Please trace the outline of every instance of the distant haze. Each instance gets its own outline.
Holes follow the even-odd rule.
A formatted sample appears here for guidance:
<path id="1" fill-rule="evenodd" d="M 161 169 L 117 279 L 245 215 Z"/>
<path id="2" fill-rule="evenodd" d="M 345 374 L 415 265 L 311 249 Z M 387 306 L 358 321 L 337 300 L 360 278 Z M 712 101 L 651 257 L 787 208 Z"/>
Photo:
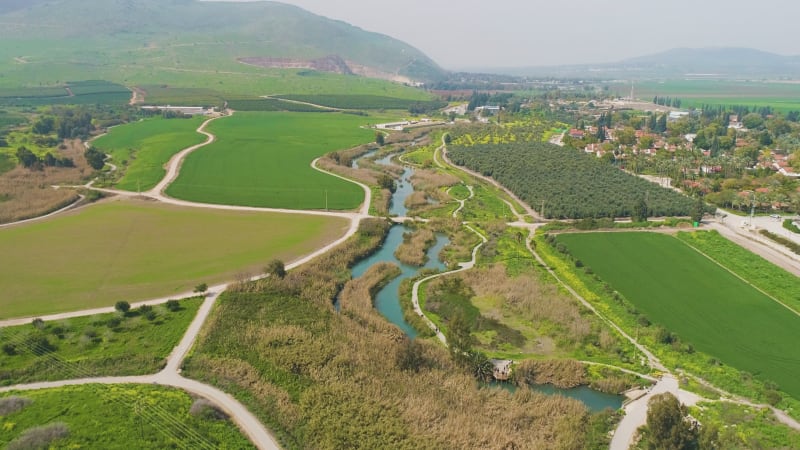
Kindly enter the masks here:
<path id="1" fill-rule="evenodd" d="M 678 47 L 749 47 L 785 55 L 800 54 L 800 41 L 792 36 L 800 11 L 800 2 L 788 0 L 762 0 L 757 2 L 738 0 L 675 0 L 655 2 L 643 0 L 572 0 L 568 2 L 533 0 L 463 0 L 457 1 L 435 0 L 345 0 L 284 0 L 283 3 L 296 5 L 315 13 L 400 39 L 420 49 L 447 69 L 536 66 L 612 62 Z"/>

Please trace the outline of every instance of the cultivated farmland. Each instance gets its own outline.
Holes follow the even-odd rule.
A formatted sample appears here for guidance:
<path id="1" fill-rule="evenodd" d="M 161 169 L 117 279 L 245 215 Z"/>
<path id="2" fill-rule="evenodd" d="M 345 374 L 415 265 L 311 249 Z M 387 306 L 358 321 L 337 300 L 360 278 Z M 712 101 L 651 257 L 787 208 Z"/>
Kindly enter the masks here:
<path id="1" fill-rule="evenodd" d="M 0 310 L 4 318 L 34 315 L 110 305 L 119 300 L 135 301 L 187 292 L 202 281 L 210 284 L 232 279 L 243 273 L 259 273 L 267 261 L 278 258 L 288 261 L 313 250 L 343 234 L 347 225 L 346 221 L 312 216 L 237 212 L 175 207 L 139 201 L 111 201 L 87 208 L 77 213 L 30 225 L 0 230 L 0 253 L 5 261 L 11 261 L 0 274 Z"/>
<path id="2" fill-rule="evenodd" d="M 671 236 L 652 233 L 592 233 L 559 235 L 557 240 L 568 248 L 571 254 L 623 295 L 650 320 L 677 334 L 682 341 L 690 343 L 698 350 L 717 358 L 726 364 L 751 373 L 761 380 L 775 382 L 780 388 L 796 398 L 800 398 L 800 350 L 795 343 L 800 323 L 800 317 L 685 244 Z"/>
<path id="3" fill-rule="evenodd" d="M 369 142 L 374 139 L 374 132 L 359 128 L 367 122 L 378 119 L 341 114 L 285 113 L 240 113 L 211 123 L 207 130 L 217 136 L 217 141 L 192 153 L 183 163 L 180 176 L 167 190 L 167 195 L 186 200 L 210 203 L 297 209 L 324 209 L 345 210 L 358 208 L 364 197 L 362 189 L 354 184 L 314 170 L 309 165 L 315 158 L 329 152 Z"/>
<path id="4" fill-rule="evenodd" d="M 195 131 L 205 118 L 194 117 L 190 119 L 152 119 L 119 126 L 111 129 L 108 134 L 99 138 L 93 142 L 93 146 L 112 156 L 111 163 L 116 164 L 123 173 L 122 177 L 115 183 L 115 187 L 122 190 L 135 191 L 139 190 L 144 191 L 151 189 L 163 178 L 166 172 L 164 166 L 174 154 L 185 148 L 205 141 L 206 137 Z"/>
<path id="5" fill-rule="evenodd" d="M 549 143 L 531 142 L 501 144 L 476 144 L 472 146 L 455 146 L 448 152 L 453 162 L 493 178 L 515 193 L 523 200 L 535 208 L 544 204 L 544 214 L 549 218 L 622 217 L 630 216 L 636 203 L 647 196 L 647 205 L 652 214 L 658 216 L 680 216 L 689 214 L 694 204 L 689 198 L 626 173 L 580 151 L 560 147 Z"/>

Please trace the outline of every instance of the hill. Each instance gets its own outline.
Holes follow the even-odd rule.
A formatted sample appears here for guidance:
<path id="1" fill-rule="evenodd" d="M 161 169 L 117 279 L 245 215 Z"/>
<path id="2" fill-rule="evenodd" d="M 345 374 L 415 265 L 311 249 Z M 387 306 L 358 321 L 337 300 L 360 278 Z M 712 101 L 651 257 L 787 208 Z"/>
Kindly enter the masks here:
<path id="1" fill-rule="evenodd" d="M 643 79 L 648 78 L 683 78 L 687 77 L 729 79 L 738 78 L 770 78 L 795 77 L 800 69 L 800 56 L 785 56 L 750 48 L 717 47 L 715 48 L 677 48 L 658 53 L 623 60 L 615 63 L 503 69 L 495 70 L 504 73 L 528 76 L 543 76 L 621 78 Z"/>
<path id="2" fill-rule="evenodd" d="M 226 72 L 259 73 L 253 66 L 284 67 L 359 74 L 398 81 L 427 81 L 436 79 L 444 73 L 432 60 L 413 47 L 387 36 L 365 31 L 345 23 L 315 15 L 297 7 L 275 2 L 222 3 L 187 0 L 6 0 L 0 4 L 0 38 L 4 44 L 0 50 L 0 85 L 22 79 L 30 83 L 51 83 L 67 80 L 102 78 L 128 84 L 129 78 L 139 82 L 158 81 L 149 75 L 154 71 L 173 73 Z M 24 75 L 32 72 L 25 64 L 48 69 L 47 77 L 37 74 L 32 79 Z"/>

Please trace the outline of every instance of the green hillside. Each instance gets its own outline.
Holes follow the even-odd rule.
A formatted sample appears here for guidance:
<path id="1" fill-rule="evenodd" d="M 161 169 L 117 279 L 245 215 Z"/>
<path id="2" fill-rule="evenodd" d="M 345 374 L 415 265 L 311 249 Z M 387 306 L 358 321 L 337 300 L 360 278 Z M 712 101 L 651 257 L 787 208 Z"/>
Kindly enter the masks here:
<path id="1" fill-rule="evenodd" d="M 127 85 L 164 84 L 207 88 L 234 94 L 252 94 L 254 87 L 265 94 L 299 91 L 287 77 L 315 76 L 314 84 L 331 91 L 343 84 L 338 74 L 315 74 L 311 71 L 265 68 L 242 64 L 240 58 L 290 58 L 310 60 L 334 56 L 353 67 L 364 66 L 376 72 L 419 80 L 431 80 L 441 75 L 441 69 L 424 54 L 404 43 L 384 35 L 365 31 L 342 22 L 321 17 L 296 7 L 274 2 L 235 3 L 203 2 L 188 0 L 34 0 L 25 2 L 8 2 L 0 6 L 0 41 L 0 87 L 51 85 L 75 80 L 102 79 Z M 367 94 L 413 97 L 412 90 L 397 86 L 381 91 L 360 81 L 355 88 Z"/>

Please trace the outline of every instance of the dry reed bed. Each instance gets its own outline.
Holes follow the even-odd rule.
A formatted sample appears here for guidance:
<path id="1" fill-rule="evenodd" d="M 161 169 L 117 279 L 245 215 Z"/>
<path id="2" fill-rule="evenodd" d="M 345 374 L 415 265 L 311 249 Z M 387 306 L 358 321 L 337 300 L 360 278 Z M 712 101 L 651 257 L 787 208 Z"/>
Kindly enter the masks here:
<path id="1" fill-rule="evenodd" d="M 367 220 L 368 232 L 359 234 L 338 249 L 290 273 L 284 280 L 272 279 L 244 285 L 224 295 L 208 323 L 184 373 L 212 382 L 242 398 L 278 435 L 285 448 L 415 448 L 448 449 L 477 448 L 545 448 L 578 449 L 587 447 L 591 417 L 580 402 L 560 397 L 550 397 L 523 389 L 513 395 L 503 390 L 481 389 L 472 377 L 453 363 L 446 349 L 433 342 L 416 341 L 409 343 L 399 330 L 384 321 L 371 306 L 370 292 L 390 275 L 391 268 L 377 266 L 360 280 L 347 282 L 349 264 L 378 246 L 382 238 L 374 232 L 388 227 Z M 338 315 L 329 304 L 344 283 L 342 312 Z M 399 363 L 412 356 L 413 365 Z"/>
<path id="2" fill-rule="evenodd" d="M 434 232 L 427 228 L 419 228 L 411 232 L 404 233 L 403 237 L 403 241 L 394 253 L 395 257 L 403 263 L 414 266 L 423 266 L 427 261 L 427 251 L 436 241 L 436 237 Z"/>
<path id="3" fill-rule="evenodd" d="M 54 151 L 58 157 L 67 157 L 73 159 L 76 167 L 70 168 L 46 167 L 41 170 L 30 170 L 20 166 L 0 176 L 0 223 L 7 223 L 37 217 L 61 209 L 78 199 L 78 193 L 71 189 L 54 189 L 53 186 L 62 185 L 78 185 L 92 174 L 92 170 L 87 164 L 83 155 L 83 146 L 80 140 L 69 141 L 66 149 Z"/>

